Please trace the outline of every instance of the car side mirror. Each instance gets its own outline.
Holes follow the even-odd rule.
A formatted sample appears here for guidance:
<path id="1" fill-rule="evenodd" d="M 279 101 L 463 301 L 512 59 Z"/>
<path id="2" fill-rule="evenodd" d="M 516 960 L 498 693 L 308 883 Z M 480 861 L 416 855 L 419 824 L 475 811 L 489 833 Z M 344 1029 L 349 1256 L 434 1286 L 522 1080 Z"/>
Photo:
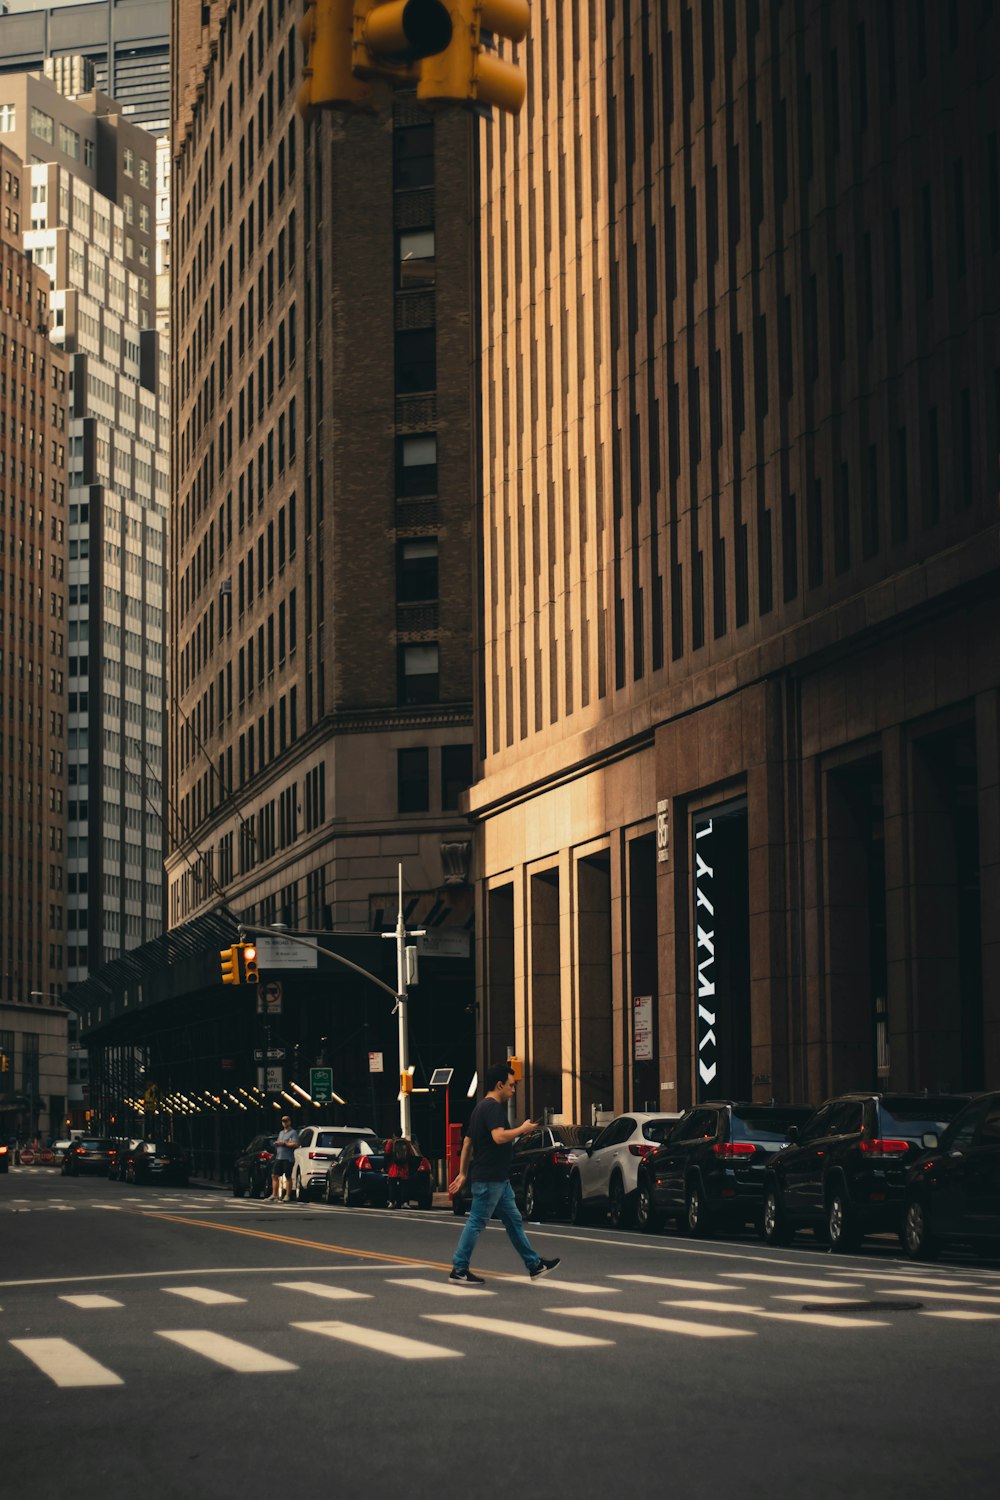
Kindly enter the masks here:
<path id="1" fill-rule="evenodd" d="M 794 1143 L 798 1140 L 799 1134 L 799 1127 L 796 1125 L 790 1125 L 786 1132 L 786 1139 L 788 1143 Z"/>
<path id="2" fill-rule="evenodd" d="M 585 1150 L 588 1157 L 592 1156 L 594 1151 L 594 1147 L 592 1142 L 588 1142 L 585 1146 Z"/>
<path id="3" fill-rule="evenodd" d="M 939 1138 L 937 1134 L 933 1132 L 925 1132 L 921 1139 L 924 1148 L 930 1150 L 934 1150 L 938 1148 L 939 1144 Z"/>

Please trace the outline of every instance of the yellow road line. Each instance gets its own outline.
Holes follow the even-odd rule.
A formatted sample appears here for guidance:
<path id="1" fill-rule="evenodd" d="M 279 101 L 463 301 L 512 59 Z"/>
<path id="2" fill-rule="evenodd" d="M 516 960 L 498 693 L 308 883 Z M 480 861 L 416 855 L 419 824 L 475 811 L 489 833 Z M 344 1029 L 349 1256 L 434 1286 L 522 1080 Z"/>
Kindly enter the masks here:
<path id="1" fill-rule="evenodd" d="M 281 1234 L 228 1224 L 219 1224 L 206 1220 L 153 1212 L 146 1210 L 135 1210 L 140 1216 L 163 1221 L 224 1232 L 341 1255 L 399 1265 L 422 1267 L 445 1271 L 451 1271 L 451 1262 L 439 1262 L 410 1256 L 404 1257 L 385 1252 L 378 1252 L 315 1241 L 286 1234 Z M 480 1274 L 498 1279 L 514 1279 L 506 1273 L 491 1273 L 487 1271 Z"/>

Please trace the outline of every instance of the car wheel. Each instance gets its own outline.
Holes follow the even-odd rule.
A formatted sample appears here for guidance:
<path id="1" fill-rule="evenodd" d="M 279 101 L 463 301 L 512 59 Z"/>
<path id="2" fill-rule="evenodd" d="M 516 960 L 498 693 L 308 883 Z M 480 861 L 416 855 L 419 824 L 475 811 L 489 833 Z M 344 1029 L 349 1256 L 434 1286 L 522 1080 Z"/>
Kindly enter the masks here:
<path id="1" fill-rule="evenodd" d="M 659 1228 L 660 1217 L 653 1204 L 651 1185 L 649 1179 L 644 1173 L 639 1173 L 635 1203 L 636 1221 L 639 1229 L 644 1232 L 652 1232 Z"/>
<path id="2" fill-rule="evenodd" d="M 705 1199 L 704 1189 L 700 1181 L 695 1180 L 689 1184 L 686 1199 L 686 1222 L 689 1233 L 697 1237 L 708 1237 L 712 1231 L 711 1214 Z"/>
<path id="3" fill-rule="evenodd" d="M 789 1244 L 791 1237 L 791 1231 L 787 1223 L 781 1204 L 777 1186 L 771 1185 L 765 1189 L 762 1219 L 762 1235 L 767 1243 L 773 1245 Z"/>
<path id="4" fill-rule="evenodd" d="M 844 1253 L 856 1250 L 860 1244 L 862 1237 L 845 1191 L 840 1187 L 834 1187 L 828 1202 L 826 1226 L 829 1245 L 832 1250 Z"/>
<path id="5" fill-rule="evenodd" d="M 631 1195 L 627 1194 L 621 1176 L 616 1172 L 609 1186 L 609 1213 L 611 1225 L 616 1229 L 628 1228 L 632 1222 L 633 1212 L 633 1204 Z"/>
<path id="6" fill-rule="evenodd" d="M 578 1226 L 587 1223 L 588 1213 L 584 1202 L 581 1183 L 579 1177 L 575 1176 L 571 1181 L 569 1204 L 569 1216 L 571 1223 Z"/>
<path id="7" fill-rule="evenodd" d="M 929 1227 L 927 1214 L 924 1204 L 917 1198 L 912 1198 L 906 1203 L 902 1236 L 904 1247 L 908 1256 L 915 1260 L 934 1259 L 938 1253 L 938 1244 Z"/>
<path id="8" fill-rule="evenodd" d="M 542 1216 L 540 1209 L 540 1202 L 535 1179 L 531 1176 L 525 1185 L 524 1194 L 524 1216 L 531 1220 L 540 1220 Z"/>

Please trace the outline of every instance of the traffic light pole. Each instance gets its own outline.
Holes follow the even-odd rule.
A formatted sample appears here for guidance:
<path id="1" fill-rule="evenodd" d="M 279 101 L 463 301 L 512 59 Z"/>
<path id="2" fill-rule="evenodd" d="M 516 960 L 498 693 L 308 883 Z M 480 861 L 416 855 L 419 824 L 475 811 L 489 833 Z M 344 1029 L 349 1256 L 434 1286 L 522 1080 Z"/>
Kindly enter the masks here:
<path id="1" fill-rule="evenodd" d="M 402 890 L 402 864 L 398 868 L 398 907 L 396 928 L 393 934 L 383 933 L 384 937 L 393 939 L 396 943 L 397 969 L 397 986 L 396 1007 L 398 1022 L 398 1039 L 400 1086 L 399 1097 L 401 1134 L 408 1140 L 411 1136 L 411 1118 L 410 1095 L 404 1085 L 404 1078 L 409 1068 L 408 1051 L 408 1023 L 407 1010 L 408 1000 L 406 946 L 407 931 L 404 920 Z M 422 936 L 424 929 L 413 929 L 410 936 Z"/>

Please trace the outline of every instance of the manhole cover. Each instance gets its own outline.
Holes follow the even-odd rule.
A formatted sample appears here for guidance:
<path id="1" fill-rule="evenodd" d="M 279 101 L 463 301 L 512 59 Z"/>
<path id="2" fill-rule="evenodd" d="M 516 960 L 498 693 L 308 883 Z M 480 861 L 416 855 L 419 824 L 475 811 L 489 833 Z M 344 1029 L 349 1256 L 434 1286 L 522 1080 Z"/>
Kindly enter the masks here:
<path id="1" fill-rule="evenodd" d="M 843 1312 L 881 1310 L 902 1311 L 922 1309 L 923 1305 L 920 1301 L 884 1300 L 858 1300 L 856 1301 L 839 1301 L 835 1304 L 828 1303 L 809 1303 L 801 1305 L 801 1311 L 819 1313 L 835 1311 L 838 1315 Z"/>

